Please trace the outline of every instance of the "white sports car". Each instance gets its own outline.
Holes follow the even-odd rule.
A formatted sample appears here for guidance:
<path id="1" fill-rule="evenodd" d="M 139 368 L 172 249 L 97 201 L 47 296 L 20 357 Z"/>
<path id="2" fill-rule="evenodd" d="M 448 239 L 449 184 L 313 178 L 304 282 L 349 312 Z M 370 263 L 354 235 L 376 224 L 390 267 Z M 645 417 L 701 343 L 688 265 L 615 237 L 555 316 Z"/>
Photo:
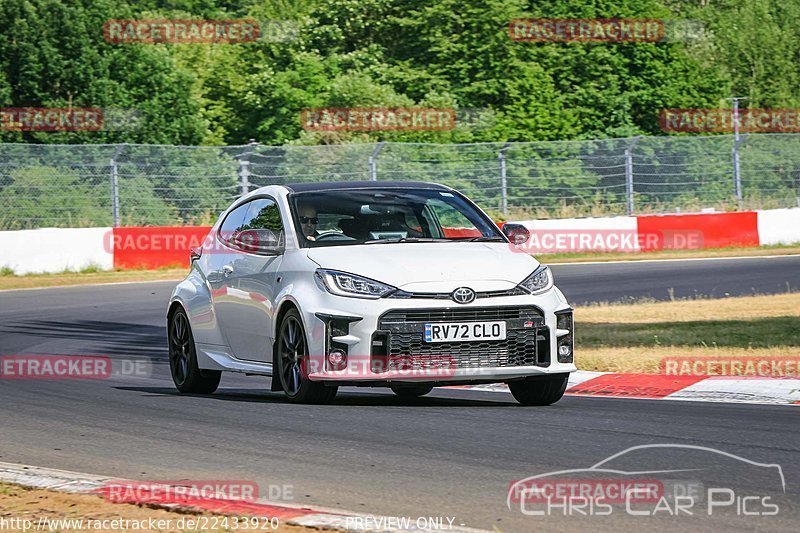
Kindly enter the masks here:
<path id="1" fill-rule="evenodd" d="M 548 405 L 561 399 L 574 366 L 572 309 L 554 283 L 550 270 L 516 247 L 529 238 L 525 227 L 508 223 L 501 230 L 482 210 L 460 193 L 443 185 L 415 182 L 341 182 L 267 186 L 239 198 L 222 214 L 199 249 L 192 250 L 191 271 L 172 293 L 167 312 L 170 369 L 179 392 L 213 393 L 223 370 L 272 377 L 272 391 L 283 391 L 292 402 L 332 402 L 339 386 L 389 386 L 398 396 L 422 396 L 437 386 L 506 382 L 515 398 L 524 405 Z"/>

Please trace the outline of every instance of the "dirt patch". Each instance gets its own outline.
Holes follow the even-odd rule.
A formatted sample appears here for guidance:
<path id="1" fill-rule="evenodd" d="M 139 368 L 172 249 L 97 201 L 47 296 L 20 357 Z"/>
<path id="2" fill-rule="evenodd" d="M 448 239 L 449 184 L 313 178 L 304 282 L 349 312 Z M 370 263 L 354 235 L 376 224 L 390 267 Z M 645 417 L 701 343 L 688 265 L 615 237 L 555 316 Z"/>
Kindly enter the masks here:
<path id="1" fill-rule="evenodd" d="M 17 531 L 155 531 L 171 533 L 190 531 L 272 531 L 292 533 L 319 531 L 315 529 L 288 525 L 281 521 L 276 530 L 265 519 L 259 518 L 257 524 L 255 520 L 215 514 L 179 512 L 136 505 L 111 503 L 96 495 L 66 493 L 40 489 L 32 489 L 0 482 L 0 530 Z"/>

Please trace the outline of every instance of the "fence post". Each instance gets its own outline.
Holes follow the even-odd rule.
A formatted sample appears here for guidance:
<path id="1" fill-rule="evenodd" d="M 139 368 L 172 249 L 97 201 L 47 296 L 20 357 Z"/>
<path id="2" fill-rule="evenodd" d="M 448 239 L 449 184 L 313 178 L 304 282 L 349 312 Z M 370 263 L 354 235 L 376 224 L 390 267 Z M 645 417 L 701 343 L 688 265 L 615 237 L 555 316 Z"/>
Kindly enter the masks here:
<path id="1" fill-rule="evenodd" d="M 111 190 L 112 212 L 113 227 L 119 227 L 120 223 L 119 183 L 118 160 L 127 143 L 117 146 L 115 152 L 110 161 L 111 177 Z"/>
<path id="2" fill-rule="evenodd" d="M 741 182 L 740 165 L 740 156 L 739 149 L 740 145 L 743 141 L 740 136 L 739 130 L 740 126 L 739 101 L 749 98 L 739 97 L 733 97 L 733 115 L 734 141 L 732 152 L 734 187 L 734 191 L 737 201 L 738 207 L 741 211 L 743 202 L 743 195 Z"/>
<path id="3" fill-rule="evenodd" d="M 240 184 L 240 191 L 241 195 L 245 195 L 249 192 L 250 182 L 249 183 L 250 172 L 249 168 L 250 162 L 245 159 L 239 159 L 239 166 L 238 173 Z"/>
<path id="4" fill-rule="evenodd" d="M 734 190 L 739 208 L 741 211 L 743 199 L 741 184 L 740 165 L 740 156 L 739 149 L 740 143 L 739 124 L 740 120 L 739 113 L 739 98 L 734 98 L 734 142 L 732 151 L 734 178 Z"/>
<path id="5" fill-rule="evenodd" d="M 740 170 L 740 156 L 739 147 L 742 141 L 738 138 L 735 137 L 732 152 L 734 172 L 734 190 L 737 201 L 738 207 L 741 211 L 743 202 L 743 197 Z"/>
<path id="6" fill-rule="evenodd" d="M 250 183 L 249 179 L 251 174 L 249 167 L 251 162 L 247 159 L 253 150 L 258 144 L 255 140 L 251 139 L 247 146 L 247 149 L 241 154 L 237 156 L 239 166 L 238 169 L 238 173 L 241 195 L 244 195 L 248 193 L 250 188 Z"/>
<path id="7" fill-rule="evenodd" d="M 626 195 L 627 215 L 632 216 L 634 212 L 634 191 L 633 168 L 633 156 L 632 151 L 635 146 L 642 137 L 638 136 L 633 138 L 625 150 L 625 167 L 626 189 Z"/>
<path id="8" fill-rule="evenodd" d="M 369 173 L 371 181 L 377 181 L 377 158 L 386 143 L 384 142 L 379 142 L 375 147 L 369 158 Z"/>
<path id="9" fill-rule="evenodd" d="M 500 167 L 501 189 L 501 210 L 504 215 L 507 215 L 508 210 L 507 187 L 507 171 L 505 151 L 510 147 L 510 143 L 506 142 L 504 146 L 500 150 L 498 156 Z"/>

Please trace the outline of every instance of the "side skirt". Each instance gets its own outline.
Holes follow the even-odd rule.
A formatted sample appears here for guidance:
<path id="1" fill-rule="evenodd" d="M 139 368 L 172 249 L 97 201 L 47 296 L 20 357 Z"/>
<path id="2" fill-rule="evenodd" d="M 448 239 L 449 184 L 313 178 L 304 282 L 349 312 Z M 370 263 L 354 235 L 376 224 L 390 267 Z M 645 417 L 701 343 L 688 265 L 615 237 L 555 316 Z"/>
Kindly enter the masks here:
<path id="1" fill-rule="evenodd" d="M 208 370 L 216 370 L 237 372 L 249 374 L 267 376 L 271 377 L 273 373 L 273 365 L 269 363 L 246 361 L 237 359 L 230 354 L 224 346 L 198 344 L 197 349 L 198 365 L 201 369 Z"/>

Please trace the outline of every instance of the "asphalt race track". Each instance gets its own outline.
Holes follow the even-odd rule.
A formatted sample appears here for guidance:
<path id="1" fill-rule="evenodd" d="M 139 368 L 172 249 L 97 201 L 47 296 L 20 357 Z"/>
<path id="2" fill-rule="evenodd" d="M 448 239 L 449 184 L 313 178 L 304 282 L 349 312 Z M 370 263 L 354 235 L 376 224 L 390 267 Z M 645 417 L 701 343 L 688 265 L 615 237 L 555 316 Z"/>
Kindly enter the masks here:
<path id="1" fill-rule="evenodd" d="M 288 405 L 280 394 L 268 392 L 268 379 L 225 374 L 219 391 L 210 397 L 177 395 L 169 377 L 163 313 L 173 282 L 161 282 L 0 292 L 0 354 L 98 354 L 120 359 L 142 359 L 152 362 L 152 376 L 77 381 L 0 380 L 0 461 L 148 480 L 237 479 L 258 481 L 264 493 L 269 485 L 292 485 L 294 502 L 395 516 L 455 516 L 457 524 L 504 531 L 645 528 L 664 530 L 798 530 L 800 511 L 800 412 L 795 407 L 569 397 L 549 408 L 522 408 L 505 394 L 440 388 L 427 398 L 405 402 L 379 389 L 342 389 L 334 406 Z M 685 444 L 715 448 L 758 462 L 782 465 L 786 486 L 778 517 L 738 516 L 734 509 L 709 516 L 648 518 L 617 513 L 608 517 L 526 516 L 505 506 L 510 483 L 535 474 L 588 467 L 631 446 L 656 443 Z M 556 282 L 574 303 L 648 297 L 661 299 L 699 295 L 774 293 L 800 289 L 800 257 L 555 266 Z M 664 449 L 636 466 L 643 471 L 658 461 L 659 467 L 686 469 L 681 479 L 701 479 L 700 468 L 714 470 L 702 481 L 736 489 L 736 495 L 756 495 L 775 490 L 774 474 L 709 455 L 687 469 L 689 454 L 679 449 Z"/>

